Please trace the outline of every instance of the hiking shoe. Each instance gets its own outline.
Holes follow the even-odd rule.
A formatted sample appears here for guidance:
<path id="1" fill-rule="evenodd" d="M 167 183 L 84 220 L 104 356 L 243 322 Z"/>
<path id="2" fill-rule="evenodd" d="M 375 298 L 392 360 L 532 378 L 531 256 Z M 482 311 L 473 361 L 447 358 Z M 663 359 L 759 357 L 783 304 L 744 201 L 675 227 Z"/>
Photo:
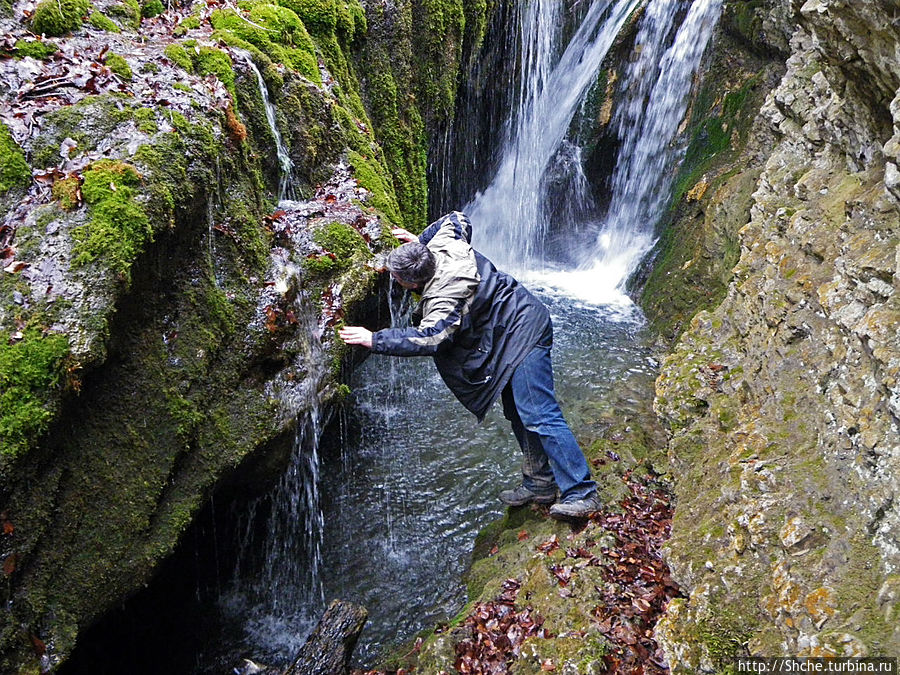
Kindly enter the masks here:
<path id="1" fill-rule="evenodd" d="M 501 491 L 498 498 L 504 503 L 510 506 L 523 506 L 530 503 L 547 504 L 551 504 L 556 501 L 556 492 L 548 493 L 536 493 L 521 485 L 516 488 Z"/>
<path id="2" fill-rule="evenodd" d="M 550 507 L 549 514 L 552 518 L 559 520 L 570 520 L 585 519 L 591 514 L 602 509 L 602 502 L 597 492 L 590 496 L 583 499 L 561 502 L 557 503 Z"/>

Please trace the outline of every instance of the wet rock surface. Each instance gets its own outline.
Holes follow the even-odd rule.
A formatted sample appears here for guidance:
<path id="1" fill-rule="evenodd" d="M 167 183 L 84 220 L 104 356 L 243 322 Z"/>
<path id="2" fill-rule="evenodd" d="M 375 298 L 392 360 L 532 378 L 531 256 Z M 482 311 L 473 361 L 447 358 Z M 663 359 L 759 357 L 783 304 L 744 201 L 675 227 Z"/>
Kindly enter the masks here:
<path id="1" fill-rule="evenodd" d="M 335 345 L 333 326 L 351 312 L 363 312 L 375 278 L 372 257 L 393 241 L 383 234 L 390 221 L 371 203 L 394 198 L 388 175 L 363 108 L 354 106 L 322 61 L 317 82 L 253 52 L 280 108 L 276 123 L 290 128 L 297 200 L 275 205 L 279 170 L 260 84 L 244 52 L 212 38 L 211 16 L 220 5 L 180 6 L 153 18 L 113 11 L 114 2 L 96 5 L 116 22 L 91 21 L 67 36 L 40 39 L 28 30 L 33 4 L 18 2 L 2 20 L 0 118 L 32 178 L 4 183 L 0 237 L 0 348 L 5 369 L 0 500 L 4 529 L 0 541 L 4 608 L 0 622 L 0 670 L 54 669 L 67 657 L 82 630 L 106 610 L 147 582 L 160 559 L 170 553 L 197 510 L 223 480 L 239 481 L 245 460 L 262 446 L 277 459 L 292 436 L 297 415 L 334 397 L 343 351 Z M 361 186 L 363 169 L 379 195 Z"/>

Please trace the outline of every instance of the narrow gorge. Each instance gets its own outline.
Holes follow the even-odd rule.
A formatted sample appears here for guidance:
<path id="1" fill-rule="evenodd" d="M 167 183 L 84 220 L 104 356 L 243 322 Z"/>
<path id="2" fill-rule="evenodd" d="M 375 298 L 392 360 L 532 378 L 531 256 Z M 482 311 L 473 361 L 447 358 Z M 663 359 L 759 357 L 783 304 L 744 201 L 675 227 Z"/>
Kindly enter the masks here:
<path id="1" fill-rule="evenodd" d="M 893 0 L 185 0 L 0 0 L 0 597 L 0 673 L 221 673 L 251 666 L 282 674 L 332 598 L 363 604 L 370 613 L 353 661 L 358 673 L 733 673 L 740 656 L 900 656 L 900 6 Z M 554 316 L 557 393 L 600 487 L 606 508 L 579 527 L 554 522 L 543 506 L 503 509 L 496 494 L 518 480 L 518 451 L 499 408 L 477 425 L 443 387 L 429 359 L 364 358 L 336 337 L 341 324 L 381 327 L 408 321 L 413 299 L 379 273 L 398 225 L 417 232 L 453 208 L 472 217 L 475 246 L 537 293 Z"/>

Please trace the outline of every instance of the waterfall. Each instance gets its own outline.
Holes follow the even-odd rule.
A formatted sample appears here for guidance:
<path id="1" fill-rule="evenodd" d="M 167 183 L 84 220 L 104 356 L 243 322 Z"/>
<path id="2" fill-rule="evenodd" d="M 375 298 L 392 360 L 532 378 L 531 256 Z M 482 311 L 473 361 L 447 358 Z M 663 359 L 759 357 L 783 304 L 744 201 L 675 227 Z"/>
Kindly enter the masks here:
<path id="1" fill-rule="evenodd" d="M 476 226 L 477 245 L 503 267 L 582 299 L 599 304 L 631 304 L 620 288 L 653 244 L 656 225 L 669 198 L 673 169 L 679 153 L 674 141 L 687 106 L 691 84 L 721 10 L 721 0 L 649 0 L 637 30 L 635 57 L 626 69 L 620 88 L 622 95 L 612 123 L 621 145 L 611 183 L 610 205 L 605 218 L 598 219 L 581 164 L 581 148 L 567 135 L 572 121 L 616 36 L 640 2 L 595 2 L 561 55 L 555 43 L 560 30 L 543 19 L 554 12 L 536 7 L 552 0 L 538 0 L 521 14 L 522 90 L 499 168 L 490 185 L 466 207 Z M 568 270 L 553 269 L 547 258 L 546 245 L 552 217 L 554 228 L 579 229 L 594 233 L 586 246 L 579 245 Z M 548 185 L 565 185 L 565 190 L 548 189 Z"/>
<path id="2" fill-rule="evenodd" d="M 519 270 L 534 268 L 543 258 L 543 245 L 547 229 L 542 184 L 548 165 L 565 138 L 571 122 L 585 92 L 595 78 L 601 62 L 631 13 L 641 0 L 594 2 L 561 56 L 558 47 L 561 0 L 535 0 L 520 11 L 521 67 L 521 83 L 518 107 L 498 170 L 490 185 L 465 208 L 476 225 L 476 245 L 503 267 Z"/>
<path id="3" fill-rule="evenodd" d="M 279 184 L 277 196 L 278 203 L 286 199 L 291 200 L 295 198 L 293 186 L 293 164 L 277 125 L 276 116 L 276 110 L 270 99 L 269 92 L 261 73 L 253 61 L 251 56 L 248 52 L 238 49 L 232 50 L 241 56 L 255 75 L 263 103 L 267 121 L 274 140 L 279 167 Z"/>
<path id="4" fill-rule="evenodd" d="M 673 42 L 667 50 L 662 50 L 663 41 L 670 32 L 676 15 L 675 3 L 658 1 L 651 3 L 642 21 L 637 40 L 642 49 L 627 70 L 625 84 L 628 97 L 614 119 L 621 142 L 621 149 L 612 182 L 612 196 L 607 217 L 599 233 L 588 273 L 601 271 L 610 283 L 620 286 L 654 244 L 654 228 L 669 200 L 674 166 L 679 153 L 673 142 L 686 110 L 692 81 L 721 10 L 721 0 L 695 0 L 677 31 Z"/>

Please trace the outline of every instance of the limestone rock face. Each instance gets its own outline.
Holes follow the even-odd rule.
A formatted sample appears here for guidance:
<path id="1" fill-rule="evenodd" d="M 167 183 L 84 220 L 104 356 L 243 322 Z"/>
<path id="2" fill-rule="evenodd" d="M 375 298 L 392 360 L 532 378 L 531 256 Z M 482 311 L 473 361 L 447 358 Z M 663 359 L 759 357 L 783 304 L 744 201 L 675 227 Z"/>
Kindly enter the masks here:
<path id="1" fill-rule="evenodd" d="M 716 672 L 737 655 L 893 655 L 900 649 L 898 593 L 900 558 L 900 218 L 897 162 L 900 149 L 900 28 L 888 3 L 808 0 L 790 18 L 795 27 L 784 77 L 765 102 L 759 120 L 776 139 L 755 188 L 749 221 L 740 231 L 740 258 L 722 304 L 696 315 L 662 368 L 657 384 L 656 409 L 670 428 L 670 458 L 676 468 L 677 507 L 667 560 L 688 598 L 673 603 L 657 630 L 675 673 Z"/>

